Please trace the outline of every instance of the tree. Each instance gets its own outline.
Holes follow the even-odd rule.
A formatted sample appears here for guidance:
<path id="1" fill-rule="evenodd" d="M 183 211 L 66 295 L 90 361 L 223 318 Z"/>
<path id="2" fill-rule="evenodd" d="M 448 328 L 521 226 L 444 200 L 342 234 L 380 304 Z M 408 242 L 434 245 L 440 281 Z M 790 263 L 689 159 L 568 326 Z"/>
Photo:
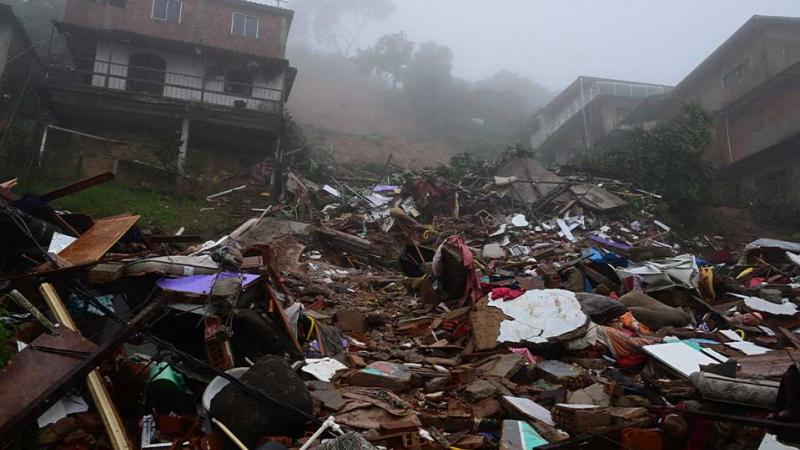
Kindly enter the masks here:
<path id="1" fill-rule="evenodd" d="M 369 72 L 378 74 L 382 76 L 390 76 L 392 80 L 393 91 L 397 89 L 397 85 L 399 80 L 403 75 L 411 62 L 414 50 L 416 44 L 408 39 L 404 31 L 392 34 L 382 36 L 373 47 L 367 49 L 359 52 L 357 59 L 357 63 L 364 69 Z"/>
<path id="2" fill-rule="evenodd" d="M 295 11 L 295 34 L 307 40 L 309 39 L 321 47 L 331 49 L 343 55 L 348 56 L 353 46 L 357 42 L 363 31 L 369 23 L 385 19 L 395 13 L 395 4 L 390 0 L 296 0 L 291 4 Z"/>
<path id="3" fill-rule="evenodd" d="M 606 150 L 585 158 L 583 166 L 591 172 L 628 181 L 642 188 L 663 194 L 665 200 L 676 213 L 689 211 L 695 205 L 706 198 L 713 178 L 713 169 L 702 160 L 702 155 L 711 143 L 712 137 L 713 117 L 697 103 L 684 104 L 676 116 L 648 131 L 642 130 L 634 131 L 621 142 Z"/>
<path id="4" fill-rule="evenodd" d="M 431 42 L 420 45 L 418 50 L 414 54 L 403 78 L 403 87 L 404 91 L 423 118 L 428 119 L 440 112 L 447 93 L 452 84 L 452 68 L 454 56 L 450 48 Z"/>
<path id="5" fill-rule="evenodd" d="M 531 112 L 543 106 L 554 97 L 554 93 L 548 89 L 538 84 L 529 78 L 507 70 L 501 70 L 490 77 L 477 81 L 474 85 L 475 89 L 486 89 L 498 92 L 510 92 L 515 94 L 526 100 L 528 110 Z"/>

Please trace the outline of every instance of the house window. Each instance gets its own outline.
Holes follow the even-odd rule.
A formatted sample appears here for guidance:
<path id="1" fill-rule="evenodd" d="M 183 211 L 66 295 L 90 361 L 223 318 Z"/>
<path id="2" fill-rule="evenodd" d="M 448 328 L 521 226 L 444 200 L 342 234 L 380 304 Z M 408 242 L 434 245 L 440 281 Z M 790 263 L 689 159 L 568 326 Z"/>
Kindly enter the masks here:
<path id="1" fill-rule="evenodd" d="M 723 77 L 723 83 L 725 88 L 729 89 L 740 81 L 745 78 L 746 75 L 749 70 L 750 64 L 749 58 L 737 66 Z"/>
<path id="2" fill-rule="evenodd" d="M 227 72 L 225 79 L 225 93 L 245 97 L 252 97 L 253 89 L 253 74 L 247 70 L 241 69 L 234 69 Z"/>
<path id="3" fill-rule="evenodd" d="M 152 15 L 153 19 L 162 21 L 178 23 L 181 23 L 182 3 L 180 0 L 153 0 Z"/>
<path id="4" fill-rule="evenodd" d="M 258 17 L 250 16 L 238 13 L 232 13 L 232 20 L 231 33 L 243 36 L 257 38 L 259 31 L 259 21 Z"/>

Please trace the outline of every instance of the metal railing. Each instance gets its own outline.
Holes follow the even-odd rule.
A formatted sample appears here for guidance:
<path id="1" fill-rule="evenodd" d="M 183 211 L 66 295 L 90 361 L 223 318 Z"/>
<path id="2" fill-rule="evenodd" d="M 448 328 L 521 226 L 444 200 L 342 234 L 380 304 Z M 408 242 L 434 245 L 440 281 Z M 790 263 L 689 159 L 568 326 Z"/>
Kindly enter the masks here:
<path id="1" fill-rule="evenodd" d="M 545 140 L 555 133 L 559 128 L 581 111 L 598 96 L 603 95 L 638 97 L 644 98 L 664 93 L 668 90 L 662 86 L 647 85 L 628 83 L 604 81 L 599 81 L 592 84 L 588 90 L 585 90 L 583 94 L 566 108 L 554 119 L 545 127 Z"/>
<path id="2" fill-rule="evenodd" d="M 82 86 L 128 92 L 132 94 L 202 103 L 241 109 L 280 114 L 283 95 L 282 90 L 263 85 L 225 79 L 223 76 L 205 77 L 192 74 L 173 72 L 151 67 L 132 65 L 91 58 L 79 58 L 72 55 L 51 55 L 51 63 L 49 67 L 49 81 L 59 84 Z"/>

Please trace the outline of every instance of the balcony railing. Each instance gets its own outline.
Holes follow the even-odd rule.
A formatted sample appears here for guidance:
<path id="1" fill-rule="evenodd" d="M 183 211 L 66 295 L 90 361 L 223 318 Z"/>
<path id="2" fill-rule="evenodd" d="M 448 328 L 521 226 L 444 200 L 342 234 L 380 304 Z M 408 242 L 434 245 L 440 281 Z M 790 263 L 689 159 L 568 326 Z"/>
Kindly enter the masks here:
<path id="1" fill-rule="evenodd" d="M 643 98 L 666 93 L 668 89 L 662 86 L 647 85 L 619 82 L 600 81 L 596 82 L 578 98 L 566 108 L 547 125 L 545 129 L 545 140 L 553 134 L 563 125 L 582 110 L 598 96 L 603 95 L 623 96 Z"/>
<path id="2" fill-rule="evenodd" d="M 282 90 L 263 85 L 226 79 L 221 76 L 209 78 L 192 74 L 181 73 L 140 66 L 124 64 L 98 59 L 52 55 L 49 70 L 49 79 L 55 83 L 68 85 L 83 86 L 127 92 L 138 95 L 203 103 L 233 108 L 280 114 L 283 95 Z"/>

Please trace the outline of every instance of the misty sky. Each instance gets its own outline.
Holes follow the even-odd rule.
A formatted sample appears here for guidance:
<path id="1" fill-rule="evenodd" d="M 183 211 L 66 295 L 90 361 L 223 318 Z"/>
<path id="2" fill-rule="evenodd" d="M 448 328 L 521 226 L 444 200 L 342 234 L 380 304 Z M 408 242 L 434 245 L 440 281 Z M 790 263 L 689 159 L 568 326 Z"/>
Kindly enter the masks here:
<path id="1" fill-rule="evenodd" d="M 397 11 L 390 19 L 372 26 L 364 33 L 361 46 L 368 46 L 382 34 L 403 30 L 415 41 L 434 41 L 451 47 L 456 55 L 454 72 L 458 76 L 473 80 L 484 77 L 504 68 L 521 73 L 550 88 L 561 89 L 580 74 L 667 84 L 676 84 L 753 14 L 800 16 L 800 0 L 407 0 L 395 0 Z"/>

